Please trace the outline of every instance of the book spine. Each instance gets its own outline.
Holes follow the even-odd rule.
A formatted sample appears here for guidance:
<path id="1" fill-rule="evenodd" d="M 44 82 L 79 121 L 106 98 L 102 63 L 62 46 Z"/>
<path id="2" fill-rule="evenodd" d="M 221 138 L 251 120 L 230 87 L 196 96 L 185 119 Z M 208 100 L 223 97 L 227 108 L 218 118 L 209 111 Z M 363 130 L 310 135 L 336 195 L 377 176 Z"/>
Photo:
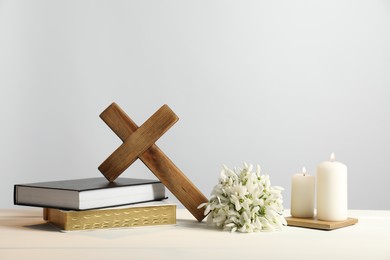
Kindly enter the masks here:
<path id="1" fill-rule="evenodd" d="M 61 229 L 66 230 L 68 221 L 66 219 L 66 215 L 61 213 L 63 212 L 62 211 L 57 209 L 47 208 L 45 208 L 44 213 L 44 220 L 48 221 Z"/>
<path id="2" fill-rule="evenodd" d="M 137 227 L 144 226 L 165 225 L 176 224 L 176 205 L 163 205 L 165 206 L 138 207 L 122 209 L 104 210 L 70 211 L 63 211 L 55 209 L 49 209 L 48 220 L 60 228 L 67 231 L 101 229 Z"/>
<path id="3" fill-rule="evenodd" d="M 13 199 L 14 205 L 18 205 L 17 196 L 17 185 L 14 185 L 14 190 Z"/>

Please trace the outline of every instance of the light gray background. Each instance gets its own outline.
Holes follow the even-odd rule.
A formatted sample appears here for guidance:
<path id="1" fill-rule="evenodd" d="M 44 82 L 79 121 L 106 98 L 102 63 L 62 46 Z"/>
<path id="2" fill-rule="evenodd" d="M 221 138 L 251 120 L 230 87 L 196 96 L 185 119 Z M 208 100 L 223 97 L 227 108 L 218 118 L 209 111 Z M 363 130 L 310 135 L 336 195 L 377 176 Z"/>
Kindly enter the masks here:
<path id="1" fill-rule="evenodd" d="M 49 1 L 0 1 L 0 114 L 1 118 L 0 137 L 1 178 L 0 185 L 0 208 L 12 207 L 13 184 L 20 183 L 101 176 L 97 167 L 121 142 L 97 116 L 114 100 L 140 125 L 163 104 L 168 103 L 181 119 L 158 142 L 159 146 L 208 197 L 217 180 L 222 164 L 239 167 L 243 161 L 261 165 L 263 172 L 270 175 L 272 184 L 285 187 L 285 208 L 290 206 L 291 176 L 305 166 L 312 175 L 318 163 L 329 158 L 330 152 L 335 152 L 337 158 L 348 166 L 349 190 L 349 207 L 353 209 L 390 209 L 389 196 L 390 123 L 390 1 L 185 1 L 179 0 L 159 1 Z M 128 177 L 154 177 L 140 161 L 123 173 Z"/>

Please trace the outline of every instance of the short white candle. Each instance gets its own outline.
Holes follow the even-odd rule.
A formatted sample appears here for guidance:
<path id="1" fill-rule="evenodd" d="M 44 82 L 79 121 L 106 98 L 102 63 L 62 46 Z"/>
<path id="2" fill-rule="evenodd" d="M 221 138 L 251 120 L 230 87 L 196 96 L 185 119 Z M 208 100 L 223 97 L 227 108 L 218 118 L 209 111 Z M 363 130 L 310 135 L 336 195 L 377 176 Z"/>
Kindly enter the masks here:
<path id="1" fill-rule="evenodd" d="M 304 167 L 302 173 L 298 173 L 293 175 L 292 179 L 291 200 L 291 214 L 293 217 L 308 218 L 312 218 L 314 215 L 315 188 L 315 177 L 310 175 L 306 173 L 306 169 Z"/>
<path id="2" fill-rule="evenodd" d="M 331 155 L 330 161 L 326 161 L 319 164 L 317 168 L 317 218 L 321 220 L 332 221 L 339 221 L 347 219 L 347 212 L 348 208 L 347 201 L 347 167 L 343 163 L 335 161 L 333 152 Z"/>

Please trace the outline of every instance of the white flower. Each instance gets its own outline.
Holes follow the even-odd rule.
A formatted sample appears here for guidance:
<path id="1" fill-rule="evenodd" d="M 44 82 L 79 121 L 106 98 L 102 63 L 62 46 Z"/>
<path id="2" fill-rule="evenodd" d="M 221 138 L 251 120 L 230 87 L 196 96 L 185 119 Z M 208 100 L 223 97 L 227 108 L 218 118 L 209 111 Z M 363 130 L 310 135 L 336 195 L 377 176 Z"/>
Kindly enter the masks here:
<path id="1" fill-rule="evenodd" d="M 244 163 L 244 168 L 231 170 L 224 165 L 219 178 L 219 183 L 213 188 L 209 202 L 201 204 L 198 208 L 205 208 L 204 214 L 208 215 L 206 223 L 214 225 L 228 231 L 251 232 L 281 230 L 282 226 L 287 224 L 283 216 L 283 201 L 282 194 L 283 188 L 278 186 L 271 186 L 269 175 L 260 175 L 260 167 L 258 164 L 254 173 L 253 166 L 249 164 Z"/>

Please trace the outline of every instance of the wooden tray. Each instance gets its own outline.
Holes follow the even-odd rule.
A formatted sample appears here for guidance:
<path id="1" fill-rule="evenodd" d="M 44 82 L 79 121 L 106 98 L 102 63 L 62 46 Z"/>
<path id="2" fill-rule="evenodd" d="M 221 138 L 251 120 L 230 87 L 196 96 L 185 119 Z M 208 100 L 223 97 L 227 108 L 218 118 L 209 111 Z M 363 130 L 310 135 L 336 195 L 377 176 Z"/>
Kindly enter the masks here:
<path id="1" fill-rule="evenodd" d="M 288 226 L 293 226 L 300 227 L 317 229 L 326 230 L 331 230 L 345 227 L 356 224 L 359 220 L 355 218 L 347 218 L 346 220 L 340 221 L 325 221 L 319 220 L 315 218 L 298 218 L 290 216 L 285 218 L 287 222 Z"/>

